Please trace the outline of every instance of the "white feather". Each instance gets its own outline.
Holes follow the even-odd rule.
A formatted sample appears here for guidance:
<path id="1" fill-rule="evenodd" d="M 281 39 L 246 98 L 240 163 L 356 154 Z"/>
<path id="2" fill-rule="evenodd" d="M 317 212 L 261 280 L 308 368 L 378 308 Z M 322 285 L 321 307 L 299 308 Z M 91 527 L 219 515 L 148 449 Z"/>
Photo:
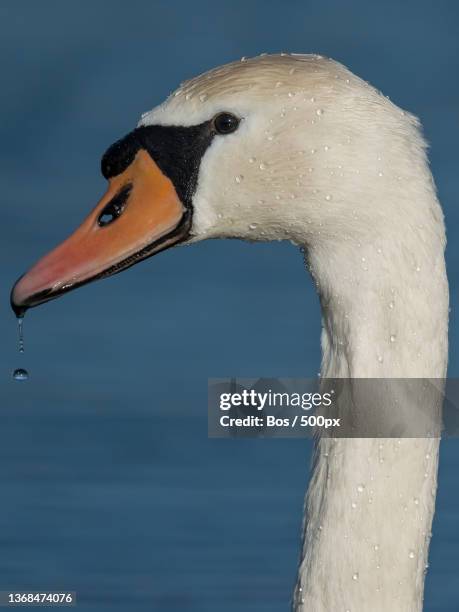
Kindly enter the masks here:
<path id="1" fill-rule="evenodd" d="M 305 248 L 307 265 L 314 279 L 322 305 L 322 377 L 445 377 L 447 358 L 448 291 L 444 261 L 445 240 L 443 218 L 426 158 L 425 145 L 416 117 L 402 111 L 379 92 L 334 61 L 316 56 L 273 55 L 237 62 L 213 70 L 183 84 L 164 104 L 143 116 L 140 124 L 192 125 L 207 120 L 220 111 L 231 111 L 244 119 L 235 134 L 216 137 L 203 158 L 195 195 L 192 237 L 194 241 L 212 237 L 234 237 L 251 240 L 289 240 Z M 327 612 L 416 612 L 422 609 L 424 575 L 435 497 L 438 454 L 437 439 L 345 439 L 320 441 L 307 498 L 304 541 L 294 602 L 294 611 Z"/>

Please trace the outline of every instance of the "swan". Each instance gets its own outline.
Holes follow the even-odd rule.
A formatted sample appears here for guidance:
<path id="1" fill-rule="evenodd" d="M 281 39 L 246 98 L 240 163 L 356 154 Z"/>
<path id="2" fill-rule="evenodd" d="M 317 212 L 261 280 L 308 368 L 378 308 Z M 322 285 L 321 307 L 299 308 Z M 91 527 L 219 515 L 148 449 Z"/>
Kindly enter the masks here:
<path id="1" fill-rule="evenodd" d="M 143 115 L 135 129 L 108 149 L 102 159 L 102 172 L 108 180 L 108 190 L 77 231 L 32 267 L 12 288 L 11 303 L 17 315 L 88 282 L 112 275 L 166 248 L 212 238 L 237 238 L 252 241 L 288 240 L 301 247 L 320 299 L 322 314 L 322 376 L 326 378 L 444 378 L 447 364 L 448 289 L 444 259 L 445 237 L 443 216 L 427 161 L 425 143 L 417 120 L 338 62 L 316 55 L 276 54 L 246 59 L 221 66 L 184 83 L 160 105 Z M 292 606 L 295 612 L 413 612 L 421 610 L 437 482 L 439 438 L 332 439 L 323 437 L 317 440 L 311 478 L 306 498 L 301 553 Z"/>

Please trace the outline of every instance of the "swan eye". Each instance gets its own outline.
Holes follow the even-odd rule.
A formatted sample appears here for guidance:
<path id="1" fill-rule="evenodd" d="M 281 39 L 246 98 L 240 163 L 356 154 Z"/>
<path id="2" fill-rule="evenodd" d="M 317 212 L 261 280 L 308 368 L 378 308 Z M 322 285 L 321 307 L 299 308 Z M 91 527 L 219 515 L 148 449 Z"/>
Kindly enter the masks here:
<path id="1" fill-rule="evenodd" d="M 101 227 L 107 226 L 118 218 L 123 212 L 125 208 L 127 200 L 132 188 L 132 184 L 128 184 L 119 191 L 102 210 L 98 218 L 98 225 Z"/>
<path id="2" fill-rule="evenodd" d="M 240 119 L 234 115 L 226 112 L 223 112 L 215 116 L 214 121 L 214 126 L 217 133 L 222 134 L 227 134 L 233 132 L 237 129 L 240 122 Z"/>

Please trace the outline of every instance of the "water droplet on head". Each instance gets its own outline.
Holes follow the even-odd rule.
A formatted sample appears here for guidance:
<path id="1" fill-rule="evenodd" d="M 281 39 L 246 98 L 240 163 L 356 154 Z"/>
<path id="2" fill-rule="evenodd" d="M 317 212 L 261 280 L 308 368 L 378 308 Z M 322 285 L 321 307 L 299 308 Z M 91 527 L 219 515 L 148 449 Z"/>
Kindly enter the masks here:
<path id="1" fill-rule="evenodd" d="M 260 170 L 265 170 L 267 166 L 266 165 L 264 162 L 261 162 L 259 165 Z"/>
<path id="2" fill-rule="evenodd" d="M 237 175 L 235 178 L 236 183 L 241 183 L 244 177 L 242 176 L 244 175 Z"/>
<path id="3" fill-rule="evenodd" d="M 207 99 L 207 94 L 204 93 L 199 96 L 200 101 L 203 102 Z"/>
<path id="4" fill-rule="evenodd" d="M 249 163 L 254 163 L 256 160 L 256 158 L 254 157 L 250 157 L 249 159 Z"/>
<path id="5" fill-rule="evenodd" d="M 409 557 L 410 559 L 414 559 L 415 558 L 415 554 L 413 550 L 412 549 L 409 553 Z"/>
<path id="6" fill-rule="evenodd" d="M 358 492 L 360 492 L 360 493 L 364 491 L 365 487 L 365 485 L 363 484 L 359 484 L 357 487 Z"/>
<path id="7" fill-rule="evenodd" d="M 389 303 L 389 308 L 392 309 L 394 308 L 394 303 L 395 302 L 391 301 Z"/>
<path id="8" fill-rule="evenodd" d="M 393 343 L 396 341 L 396 336 L 395 334 L 391 334 L 390 337 L 390 342 Z"/>
<path id="9" fill-rule="evenodd" d="M 375 551 L 378 551 L 379 549 L 379 545 L 377 544 L 375 544 L 373 548 L 374 548 Z"/>
<path id="10" fill-rule="evenodd" d="M 14 370 L 13 374 L 13 378 L 18 381 L 24 381 L 28 379 L 29 377 L 28 371 L 22 368 L 18 368 Z"/>
<path id="11" fill-rule="evenodd" d="M 359 579 L 359 575 L 357 572 L 353 574 L 352 577 L 353 580 L 356 581 Z"/>
<path id="12" fill-rule="evenodd" d="M 257 228 L 257 224 L 256 223 L 252 223 L 249 225 L 249 229 L 251 230 L 255 230 Z"/>
<path id="13" fill-rule="evenodd" d="M 325 198 L 328 202 L 329 201 L 332 199 L 332 195 L 328 194 L 325 196 Z"/>

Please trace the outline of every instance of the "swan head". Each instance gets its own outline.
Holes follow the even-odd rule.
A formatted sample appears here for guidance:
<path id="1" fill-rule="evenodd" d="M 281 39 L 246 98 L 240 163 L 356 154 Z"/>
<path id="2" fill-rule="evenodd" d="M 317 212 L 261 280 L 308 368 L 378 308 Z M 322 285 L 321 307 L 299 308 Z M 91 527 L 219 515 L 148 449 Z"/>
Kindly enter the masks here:
<path id="1" fill-rule="evenodd" d="M 248 240 L 289 240 L 310 250 L 371 240 L 384 227 L 397 231 L 401 214 L 393 197 L 394 189 L 414 190 L 413 167 L 425 165 L 423 141 L 417 130 L 416 119 L 399 109 L 377 91 L 336 62 L 316 55 L 264 55 L 219 67 L 182 84 L 164 103 L 143 115 L 136 129 L 110 147 L 102 158 L 102 172 L 109 182 L 108 191 L 76 232 L 32 267 L 14 286 L 10 302 L 17 314 L 88 282 L 112 275 L 168 247 L 210 238 L 238 238 Z M 430 189 L 426 180 L 421 189 Z"/>

